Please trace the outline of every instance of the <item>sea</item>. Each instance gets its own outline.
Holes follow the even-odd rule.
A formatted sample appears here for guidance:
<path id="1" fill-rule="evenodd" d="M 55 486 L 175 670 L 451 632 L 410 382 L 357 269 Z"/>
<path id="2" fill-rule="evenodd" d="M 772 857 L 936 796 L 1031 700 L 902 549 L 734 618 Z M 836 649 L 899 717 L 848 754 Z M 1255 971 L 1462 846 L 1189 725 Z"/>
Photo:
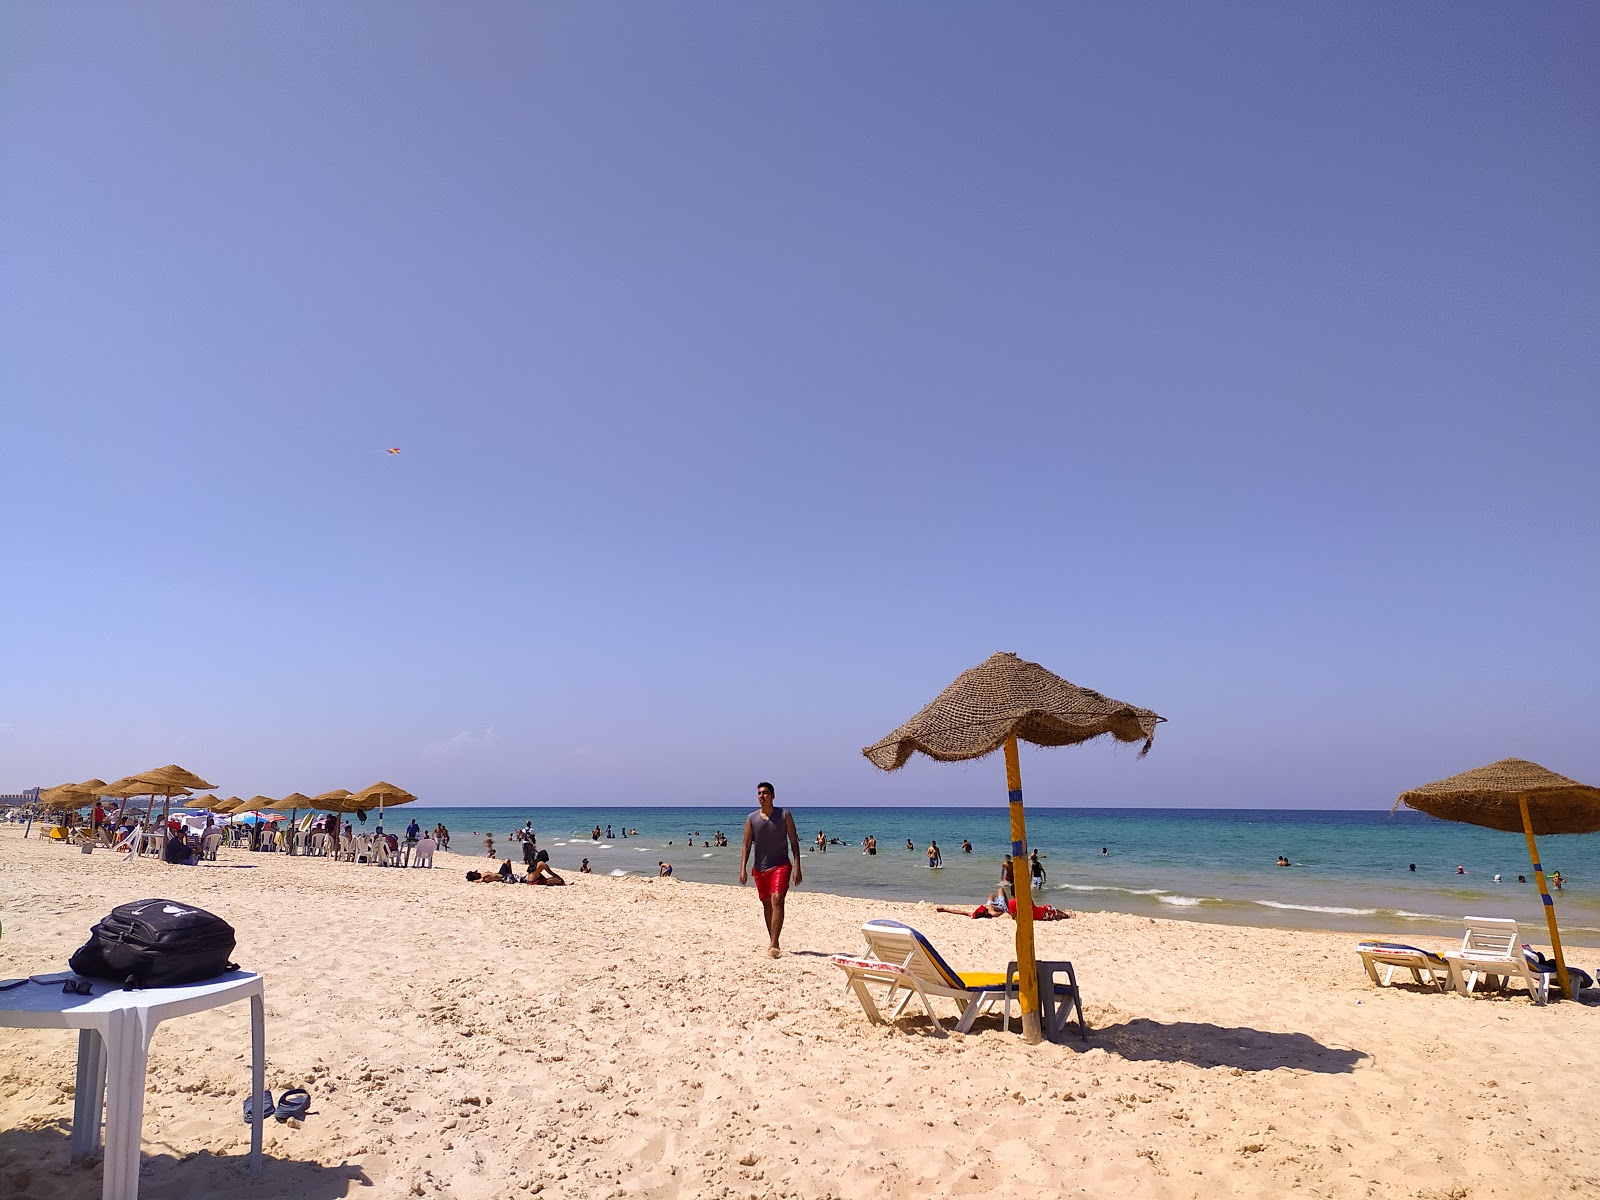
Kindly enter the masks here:
<path id="1" fill-rule="evenodd" d="M 1328 810 L 1029 808 L 1026 815 L 1028 847 L 1038 852 L 1047 873 L 1042 901 L 1064 908 L 1268 927 L 1330 929 L 1403 941 L 1409 934 L 1460 935 L 1463 915 L 1512 917 L 1524 925 L 1529 942 L 1549 944 L 1524 836 L 1439 820 L 1414 811 Z M 500 858 L 522 859 L 509 834 L 529 821 L 557 871 L 577 870 L 585 858 L 597 875 L 655 875 L 664 860 L 681 880 L 737 886 L 744 807 L 431 807 L 408 805 L 384 812 L 385 829 L 398 832 L 413 818 L 426 828 L 442 822 L 451 833 L 451 852 L 435 861 L 464 871 L 483 864 L 490 834 Z M 797 809 L 805 889 L 863 898 L 974 906 L 993 890 L 1010 843 L 1009 812 L 1003 803 L 990 807 Z M 1554 897 L 1564 945 L 1600 947 L 1600 838 L 1599 834 L 1548 836 L 1538 840 L 1547 875 L 1559 869 L 1567 881 Z M 938 843 L 944 866 L 928 868 L 929 843 Z M 866 855 L 860 843 L 869 834 L 877 839 L 877 855 Z M 825 852 L 814 848 L 819 830 L 829 843 Z M 729 840 L 725 848 L 713 844 L 719 831 Z M 1274 866 L 1280 855 L 1293 865 Z"/>

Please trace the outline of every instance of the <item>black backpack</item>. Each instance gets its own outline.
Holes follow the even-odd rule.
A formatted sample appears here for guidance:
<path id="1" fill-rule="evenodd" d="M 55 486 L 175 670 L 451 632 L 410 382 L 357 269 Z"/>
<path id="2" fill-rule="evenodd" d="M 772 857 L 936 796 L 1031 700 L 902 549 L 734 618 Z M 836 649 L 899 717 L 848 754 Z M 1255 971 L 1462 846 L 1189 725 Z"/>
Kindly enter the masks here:
<path id="1" fill-rule="evenodd" d="M 236 968 L 229 958 L 236 945 L 235 931 L 226 921 L 204 910 L 166 899 L 147 899 L 117 906 L 110 914 L 92 927 L 89 941 L 71 956 L 68 966 L 79 975 L 117 981 L 127 988 L 170 986 L 206 980 Z"/>

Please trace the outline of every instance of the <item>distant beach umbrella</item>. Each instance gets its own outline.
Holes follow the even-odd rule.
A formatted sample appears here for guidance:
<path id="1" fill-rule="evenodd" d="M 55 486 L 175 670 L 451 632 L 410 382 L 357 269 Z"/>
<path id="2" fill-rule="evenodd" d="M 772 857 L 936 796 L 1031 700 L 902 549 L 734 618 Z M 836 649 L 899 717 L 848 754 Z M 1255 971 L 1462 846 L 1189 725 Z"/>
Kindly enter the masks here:
<path id="1" fill-rule="evenodd" d="M 1504 831 L 1524 833 L 1548 925 L 1560 985 L 1568 999 L 1575 996 L 1565 963 L 1554 910 L 1535 839 L 1536 835 L 1600 832 L 1600 788 L 1582 784 L 1526 760 L 1509 758 L 1401 793 L 1396 802 L 1436 817 Z"/>
<path id="2" fill-rule="evenodd" d="M 46 806 L 63 809 L 73 809 L 92 806 L 102 794 L 80 783 L 66 783 L 41 790 L 38 796 L 38 801 Z"/>
<path id="3" fill-rule="evenodd" d="M 242 811 L 248 807 L 248 803 L 236 796 L 225 799 L 214 801 L 211 806 L 211 811 L 218 814 L 229 815 Z"/>
<path id="4" fill-rule="evenodd" d="M 346 789 L 335 788 L 312 797 L 311 807 L 324 811 L 339 813 L 350 811 L 347 806 L 347 801 L 353 794 Z"/>
<path id="5" fill-rule="evenodd" d="M 163 797 L 165 801 L 163 823 L 172 797 L 211 789 L 215 786 L 174 763 L 139 774 L 128 776 L 109 785 L 100 794 L 124 797 L 149 796 L 152 803 L 146 807 L 145 817 L 149 815 L 155 796 Z"/>
<path id="6" fill-rule="evenodd" d="M 311 807 L 313 802 L 310 797 L 298 792 L 293 792 L 275 801 L 269 806 L 271 810 L 278 812 L 290 812 L 291 827 L 295 824 L 298 814 L 298 807 Z M 294 853 L 294 846 L 291 840 L 290 853 Z"/>
<path id="7" fill-rule="evenodd" d="M 1156 726 L 1166 718 L 1068 682 L 1039 665 L 1009 653 L 996 653 L 983 663 L 962 673 L 933 701 L 888 736 L 862 750 L 871 763 L 887 771 L 897 770 L 917 751 L 941 762 L 967 761 L 1004 749 L 1010 802 L 1012 879 L 1016 898 L 1016 938 L 1023 1034 L 1029 1042 L 1041 1041 L 1032 900 L 1017 740 L 1044 746 L 1073 745 L 1106 735 L 1125 742 L 1143 742 L 1140 757 L 1151 748 Z"/>
<path id="8" fill-rule="evenodd" d="M 350 796 L 345 802 L 349 806 L 347 810 L 361 813 L 373 807 L 378 809 L 377 831 L 382 832 L 382 809 L 416 801 L 416 796 L 390 783 L 379 781 Z"/>

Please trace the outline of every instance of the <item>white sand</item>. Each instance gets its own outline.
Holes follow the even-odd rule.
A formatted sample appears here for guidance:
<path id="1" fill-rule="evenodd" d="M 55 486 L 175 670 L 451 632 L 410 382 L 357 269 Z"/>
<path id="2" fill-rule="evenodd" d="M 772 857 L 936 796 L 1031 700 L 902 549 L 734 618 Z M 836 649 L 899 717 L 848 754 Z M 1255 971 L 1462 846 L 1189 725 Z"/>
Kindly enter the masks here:
<path id="1" fill-rule="evenodd" d="M 459 869 L 398 871 L 224 850 L 219 866 L 181 868 L 43 843 L 0 828 L 0 977 L 58 969 L 112 905 L 153 895 L 182 899 L 221 914 L 239 930 L 238 962 L 266 974 L 268 1087 L 307 1086 L 316 1112 L 300 1127 L 268 1125 L 264 1179 L 246 1180 L 247 1004 L 165 1023 L 152 1043 L 144 1126 L 143 1197 L 551 1197 L 1289 1196 L 1600 1196 L 1600 1119 L 1592 1102 L 1600 1011 L 1580 1003 L 1534 1007 L 1521 992 L 1483 999 L 1372 987 L 1344 934 L 1247 929 L 1096 913 L 1037 927 L 1040 956 L 1075 962 L 1093 1030 L 1087 1044 L 1028 1046 L 987 1017 L 967 1036 L 929 1037 L 925 1018 L 872 1027 L 826 954 L 859 950 L 861 921 L 891 915 L 923 929 L 957 967 L 1000 970 L 1013 954 L 1011 921 L 971 921 L 922 906 L 793 893 L 781 960 L 770 960 L 754 891 L 654 879 L 578 877 L 565 889 L 466 884 Z M 0 1029 L 0 1198 L 96 1197 L 100 1168 L 67 1162 L 75 1038 L 71 1033 Z"/>

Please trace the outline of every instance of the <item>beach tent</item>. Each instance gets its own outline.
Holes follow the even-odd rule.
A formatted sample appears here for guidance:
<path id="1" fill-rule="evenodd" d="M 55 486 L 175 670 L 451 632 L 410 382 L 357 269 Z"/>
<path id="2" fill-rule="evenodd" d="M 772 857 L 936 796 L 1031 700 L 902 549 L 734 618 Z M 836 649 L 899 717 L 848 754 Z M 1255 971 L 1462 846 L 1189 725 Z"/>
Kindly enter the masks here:
<path id="1" fill-rule="evenodd" d="M 1122 742 L 1142 742 L 1141 758 L 1151 747 L 1156 726 L 1166 719 L 1149 710 L 1138 708 L 1075 685 L 1012 653 L 996 653 L 983 663 L 962 673 L 923 709 L 882 740 L 862 750 L 869 761 L 887 772 L 901 768 L 916 751 L 943 763 L 983 758 L 997 749 L 1004 749 L 1010 806 L 1012 877 L 1016 900 L 1016 943 L 1024 1039 L 1035 1043 L 1042 1040 L 1033 929 L 1033 911 L 1017 740 L 1048 747 L 1073 745 L 1108 734 Z"/>
<path id="2" fill-rule="evenodd" d="M 1522 832 L 1525 836 L 1552 943 L 1560 986 L 1569 999 L 1575 995 L 1564 959 L 1554 909 L 1536 843 L 1536 835 L 1600 832 L 1600 788 L 1582 784 L 1525 760 L 1509 758 L 1401 793 L 1396 802 L 1437 817 L 1509 832 Z"/>

